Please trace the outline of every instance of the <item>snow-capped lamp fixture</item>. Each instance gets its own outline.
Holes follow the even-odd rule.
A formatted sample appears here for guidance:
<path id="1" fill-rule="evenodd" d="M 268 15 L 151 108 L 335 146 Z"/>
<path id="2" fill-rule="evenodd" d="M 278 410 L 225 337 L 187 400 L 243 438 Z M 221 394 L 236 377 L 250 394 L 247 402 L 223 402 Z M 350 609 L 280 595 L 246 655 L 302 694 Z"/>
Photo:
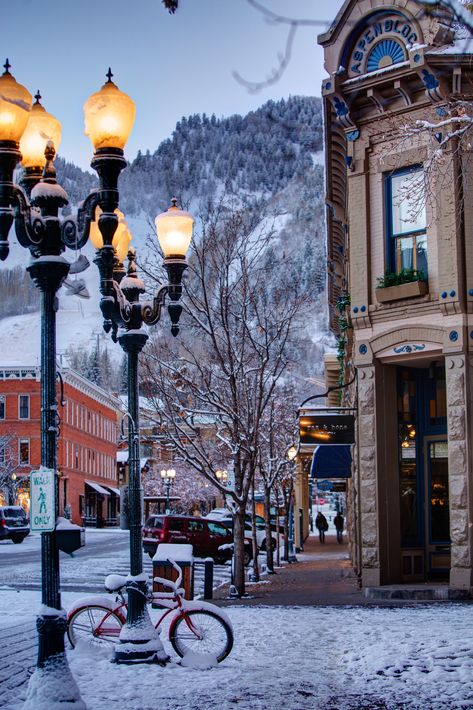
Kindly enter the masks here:
<path id="1" fill-rule="evenodd" d="M 45 153 L 48 142 L 53 144 L 56 154 L 61 140 L 61 123 L 54 116 L 47 112 L 40 102 L 41 96 L 39 90 L 35 96 L 35 101 L 30 112 L 27 124 L 19 144 L 20 151 L 22 155 L 21 164 L 24 170 L 21 182 L 29 194 L 30 190 L 28 183 L 37 184 L 46 163 Z"/>
<path id="2" fill-rule="evenodd" d="M 110 67 L 107 74 L 107 80 L 98 92 L 91 95 L 84 104 L 85 126 L 85 134 L 89 137 L 96 152 L 107 150 L 123 150 L 133 127 L 136 111 L 135 103 L 129 96 L 120 90 L 112 80 L 112 74 Z"/>
<path id="3" fill-rule="evenodd" d="M 18 144 L 26 127 L 32 106 L 32 97 L 29 91 L 22 85 L 16 82 L 9 70 L 11 67 L 7 58 L 4 66 L 5 70 L 2 76 L 0 76 L 0 142 L 8 141 L 15 145 L 18 151 Z"/>
<path id="4" fill-rule="evenodd" d="M 52 142 L 57 153 L 61 138 L 61 123 L 52 114 L 48 113 L 40 102 L 41 97 L 39 90 L 35 96 L 35 101 L 30 112 L 27 124 L 23 134 L 20 140 L 20 150 L 22 154 L 22 166 L 28 168 L 33 168 L 38 167 L 43 168 L 46 162 L 45 151 L 48 140 Z"/>
<path id="5" fill-rule="evenodd" d="M 115 250 L 119 262 L 123 263 L 126 258 L 132 237 L 123 213 L 117 208 L 114 213 L 118 216 L 118 224 L 112 240 L 112 244 Z M 98 204 L 95 211 L 95 219 L 90 223 L 89 236 L 91 243 L 98 252 L 104 246 L 103 237 L 98 226 L 98 220 L 103 212 Z"/>
<path id="6" fill-rule="evenodd" d="M 177 199 L 173 197 L 171 206 L 165 212 L 161 213 L 156 217 L 155 222 L 156 230 L 160 246 L 165 259 L 185 259 L 192 237 L 194 220 L 191 214 L 180 209 L 177 205 Z"/>

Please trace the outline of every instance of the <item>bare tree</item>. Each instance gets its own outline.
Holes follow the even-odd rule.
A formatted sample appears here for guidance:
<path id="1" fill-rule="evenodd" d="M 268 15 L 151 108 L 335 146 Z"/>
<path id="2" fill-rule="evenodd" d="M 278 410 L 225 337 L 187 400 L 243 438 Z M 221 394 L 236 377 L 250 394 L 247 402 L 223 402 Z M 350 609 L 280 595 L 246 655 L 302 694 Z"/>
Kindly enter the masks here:
<path id="1" fill-rule="evenodd" d="M 239 595 L 245 592 L 244 563 L 244 536 L 245 514 L 251 484 L 259 465 L 263 428 L 279 381 L 289 367 L 288 350 L 295 341 L 305 305 L 309 303 L 310 294 L 301 292 L 299 284 L 281 276 L 281 250 L 271 249 L 275 237 L 271 230 L 258 228 L 262 216 L 250 210 L 237 210 L 222 202 L 217 207 L 209 209 L 202 219 L 202 233 L 195 238 L 190 263 L 190 273 L 185 289 L 186 310 L 183 318 L 182 337 L 172 343 L 161 338 L 152 343 L 144 364 L 154 392 L 157 420 L 166 426 L 166 433 L 183 459 L 228 497 L 234 511 L 235 586 Z M 229 491 L 217 477 L 217 469 L 233 469 L 235 489 Z M 271 280 L 271 273 L 279 274 L 275 282 Z"/>
<path id="2" fill-rule="evenodd" d="M 266 532 L 266 547 L 267 569 L 269 573 L 274 573 L 274 555 L 272 542 L 271 519 L 271 497 L 277 486 L 281 484 L 281 480 L 286 479 L 291 467 L 287 454 L 296 439 L 296 434 L 294 413 L 295 407 L 292 395 L 292 388 L 285 386 L 278 389 L 265 416 L 265 424 L 262 430 L 262 444 L 260 448 L 259 471 L 264 491 L 264 512 Z M 279 525 L 278 518 L 275 523 Z"/>
<path id="3" fill-rule="evenodd" d="M 0 489 L 6 502 L 11 505 L 16 505 L 18 490 L 23 479 L 16 474 L 19 468 L 18 455 L 14 442 L 15 442 L 13 435 L 5 434 L 0 437 Z"/>

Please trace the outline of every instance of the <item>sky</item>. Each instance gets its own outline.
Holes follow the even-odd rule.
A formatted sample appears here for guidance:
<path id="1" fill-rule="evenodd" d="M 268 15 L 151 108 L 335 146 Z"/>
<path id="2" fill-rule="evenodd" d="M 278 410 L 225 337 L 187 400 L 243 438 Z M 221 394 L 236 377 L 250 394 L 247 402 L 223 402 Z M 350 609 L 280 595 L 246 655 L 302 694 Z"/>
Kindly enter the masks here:
<path id="1" fill-rule="evenodd" d="M 278 54 L 284 50 L 288 26 L 268 24 L 260 13 L 244 0 L 181 0 L 178 12 L 171 17 L 158 0 L 15 0 L 4 4 L 2 15 L 0 64 L 8 57 L 13 75 L 34 94 L 40 89 L 43 106 L 61 121 L 63 129 L 59 154 L 86 169 L 92 156 L 92 145 L 84 135 L 82 107 L 86 99 L 104 83 L 108 66 L 112 68 L 115 83 L 135 100 L 137 109 L 136 121 L 126 149 L 126 157 L 132 161 L 139 149 L 154 151 L 162 140 L 170 136 L 177 121 L 183 116 L 195 113 L 215 113 L 217 117 L 238 113 L 244 114 L 269 100 L 298 95 L 320 96 L 321 81 L 324 75 L 322 52 L 316 41 L 316 36 L 324 30 L 324 26 L 305 26 L 298 29 L 289 66 L 282 78 L 274 85 L 252 95 L 232 77 L 233 70 L 250 81 L 264 80 L 277 65 Z M 294 18 L 332 21 L 343 0 L 258 0 L 270 10 Z"/>

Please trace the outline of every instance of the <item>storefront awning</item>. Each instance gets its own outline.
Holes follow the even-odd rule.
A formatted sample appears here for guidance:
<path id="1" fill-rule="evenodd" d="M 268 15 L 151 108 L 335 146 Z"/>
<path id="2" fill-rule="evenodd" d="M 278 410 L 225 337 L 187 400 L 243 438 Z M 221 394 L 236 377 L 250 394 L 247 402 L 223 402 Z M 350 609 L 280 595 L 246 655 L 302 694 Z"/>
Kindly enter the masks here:
<path id="1" fill-rule="evenodd" d="M 107 489 L 113 493 L 118 496 L 120 496 L 120 491 L 118 488 L 106 485 Z"/>
<path id="2" fill-rule="evenodd" d="M 351 467 L 352 462 L 351 449 L 351 445 L 334 445 L 328 446 L 320 445 L 315 450 L 312 459 L 310 472 L 310 476 L 317 479 L 344 478 L 350 478 L 352 474 Z"/>
<path id="3" fill-rule="evenodd" d="M 90 481 L 85 481 L 85 484 L 94 490 L 98 493 L 102 495 L 108 496 L 110 495 L 110 491 L 98 484 L 98 483 Z"/>

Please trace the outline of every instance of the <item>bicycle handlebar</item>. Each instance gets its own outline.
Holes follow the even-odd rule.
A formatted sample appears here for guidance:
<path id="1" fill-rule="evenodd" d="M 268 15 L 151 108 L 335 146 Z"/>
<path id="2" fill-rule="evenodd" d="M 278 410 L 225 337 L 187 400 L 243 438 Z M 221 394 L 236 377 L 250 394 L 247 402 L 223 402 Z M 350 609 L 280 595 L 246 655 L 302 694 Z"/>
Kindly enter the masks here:
<path id="1" fill-rule="evenodd" d="M 169 558 L 167 560 L 173 567 L 178 573 L 178 576 L 176 580 L 173 584 L 175 589 L 179 588 L 182 581 L 182 568 L 178 565 L 177 565 L 175 561 Z"/>

